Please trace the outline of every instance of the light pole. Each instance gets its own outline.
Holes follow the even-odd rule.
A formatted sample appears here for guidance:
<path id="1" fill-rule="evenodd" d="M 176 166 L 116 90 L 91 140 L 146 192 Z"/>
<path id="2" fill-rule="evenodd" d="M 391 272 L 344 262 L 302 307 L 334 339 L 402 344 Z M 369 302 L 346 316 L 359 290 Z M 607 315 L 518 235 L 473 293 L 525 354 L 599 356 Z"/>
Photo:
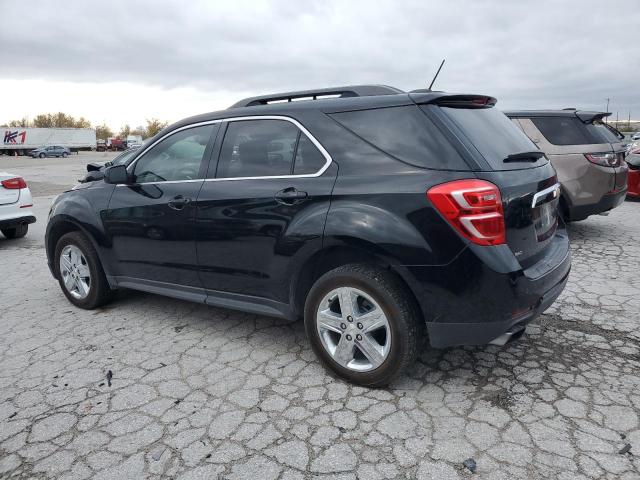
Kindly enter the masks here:
<path id="1" fill-rule="evenodd" d="M 609 111 L 609 103 L 610 99 L 609 98 L 605 99 L 607 100 L 606 113 L 610 112 Z M 605 117 L 605 122 L 608 123 L 608 117 Z"/>

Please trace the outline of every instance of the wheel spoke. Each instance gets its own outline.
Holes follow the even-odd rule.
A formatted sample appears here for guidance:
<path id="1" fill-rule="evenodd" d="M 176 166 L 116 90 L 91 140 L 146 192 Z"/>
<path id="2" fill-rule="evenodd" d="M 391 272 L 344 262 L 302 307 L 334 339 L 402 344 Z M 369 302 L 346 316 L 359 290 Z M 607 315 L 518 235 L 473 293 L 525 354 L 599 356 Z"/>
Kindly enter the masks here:
<path id="1" fill-rule="evenodd" d="M 334 314 L 328 309 L 319 312 L 317 323 L 320 328 L 330 330 L 338 333 L 342 333 L 341 325 L 342 319 L 336 314 Z"/>
<path id="2" fill-rule="evenodd" d="M 379 328 L 385 327 L 387 323 L 386 318 L 382 310 L 376 307 L 375 309 L 363 315 L 356 318 L 357 322 L 361 323 L 363 326 L 363 333 L 371 332 Z"/>
<path id="3" fill-rule="evenodd" d="M 348 363 L 353 360 L 354 347 L 353 343 L 346 339 L 346 335 L 342 335 L 337 345 L 333 355 L 336 361 L 342 365 L 346 367 Z"/>
<path id="4" fill-rule="evenodd" d="M 89 269 L 87 265 L 80 264 L 77 268 L 77 270 L 79 274 L 82 278 L 90 277 L 90 273 Z"/>
<path id="5" fill-rule="evenodd" d="M 64 268 L 67 272 L 70 272 L 72 266 L 69 258 L 67 258 L 67 256 L 62 255 L 61 258 L 61 263 Z"/>
<path id="6" fill-rule="evenodd" d="M 69 292 L 71 292 L 75 286 L 75 281 L 69 273 L 65 277 L 63 274 L 63 280 L 66 287 Z"/>
<path id="7" fill-rule="evenodd" d="M 70 250 L 70 260 L 72 265 L 75 266 L 81 264 L 80 258 L 77 249 L 74 249 Z"/>
<path id="8" fill-rule="evenodd" d="M 356 345 L 365 356 L 371 363 L 373 368 L 376 368 L 381 365 L 384 360 L 384 356 L 382 352 L 382 346 L 377 343 L 371 336 L 365 334 L 361 340 L 356 340 Z"/>
<path id="9" fill-rule="evenodd" d="M 339 291 L 339 301 L 341 313 L 343 318 L 347 319 L 347 316 L 353 316 L 355 311 L 354 307 L 355 299 L 351 289 L 349 288 L 341 288 Z"/>
<path id="10" fill-rule="evenodd" d="M 85 283 L 82 279 L 78 278 L 76 281 L 76 285 L 78 293 L 83 297 L 87 295 L 88 291 L 87 285 Z"/>

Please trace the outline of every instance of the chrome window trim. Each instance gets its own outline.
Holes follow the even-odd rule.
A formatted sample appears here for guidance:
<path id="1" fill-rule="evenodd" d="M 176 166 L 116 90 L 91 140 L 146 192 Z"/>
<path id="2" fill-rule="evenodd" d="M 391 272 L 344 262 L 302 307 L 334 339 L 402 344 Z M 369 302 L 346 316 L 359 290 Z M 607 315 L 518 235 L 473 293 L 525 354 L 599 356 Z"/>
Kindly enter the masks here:
<path id="1" fill-rule="evenodd" d="M 557 183 L 549 187 L 544 189 L 534 194 L 532 202 L 532 208 L 535 208 L 539 199 L 555 191 L 554 199 L 558 197 L 559 195 L 560 185 L 561 184 Z"/>
<path id="2" fill-rule="evenodd" d="M 287 121 L 295 125 L 303 133 L 308 137 L 325 158 L 326 162 L 318 171 L 312 174 L 265 176 L 241 177 L 215 178 L 150 182 L 127 184 L 119 184 L 115 186 L 146 185 L 181 183 L 226 181 L 247 180 L 270 179 L 305 178 L 320 177 L 329 167 L 333 161 L 331 156 L 318 140 L 299 122 L 295 119 L 287 116 L 277 115 L 252 115 L 254 116 L 233 117 L 213 120 L 195 123 L 184 126 L 170 132 L 158 139 L 143 150 L 127 167 L 127 172 L 132 173 L 136 163 L 141 158 L 151 149 L 159 143 L 174 134 L 184 130 L 201 126 L 225 122 L 243 121 L 252 120 L 280 120 Z"/>

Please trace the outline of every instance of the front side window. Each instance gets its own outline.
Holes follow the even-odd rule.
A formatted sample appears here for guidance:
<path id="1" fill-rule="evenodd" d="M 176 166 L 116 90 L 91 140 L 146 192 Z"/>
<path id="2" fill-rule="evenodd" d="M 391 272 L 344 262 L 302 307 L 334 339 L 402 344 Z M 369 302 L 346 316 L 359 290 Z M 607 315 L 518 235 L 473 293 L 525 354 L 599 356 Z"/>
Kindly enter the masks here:
<path id="1" fill-rule="evenodd" d="M 292 171 L 294 154 L 300 131 L 294 124 L 283 120 L 245 120 L 229 122 L 221 150 L 216 174 L 216 178 L 231 178 L 277 176 L 290 175 Z"/>
<path id="2" fill-rule="evenodd" d="M 191 180 L 201 178 L 200 171 L 206 147 L 214 130 L 218 128 L 218 124 L 212 124 L 186 129 L 169 136 L 143 154 L 134 166 L 134 177 L 136 183 Z"/>

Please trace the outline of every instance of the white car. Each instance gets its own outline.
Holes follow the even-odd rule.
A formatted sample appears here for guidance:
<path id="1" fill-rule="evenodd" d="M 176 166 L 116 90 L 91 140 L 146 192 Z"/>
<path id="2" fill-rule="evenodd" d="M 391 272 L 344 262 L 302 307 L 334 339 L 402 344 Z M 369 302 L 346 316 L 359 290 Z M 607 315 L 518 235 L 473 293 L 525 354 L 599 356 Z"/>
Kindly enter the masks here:
<path id="1" fill-rule="evenodd" d="M 36 221 L 32 208 L 33 206 L 32 195 L 23 178 L 4 172 L 0 172 L 0 230 L 6 238 L 11 239 L 24 237 L 27 233 L 29 224 Z"/>
<path id="2" fill-rule="evenodd" d="M 631 139 L 635 141 L 638 140 L 640 140 L 640 132 L 636 132 L 636 133 L 632 135 Z"/>

